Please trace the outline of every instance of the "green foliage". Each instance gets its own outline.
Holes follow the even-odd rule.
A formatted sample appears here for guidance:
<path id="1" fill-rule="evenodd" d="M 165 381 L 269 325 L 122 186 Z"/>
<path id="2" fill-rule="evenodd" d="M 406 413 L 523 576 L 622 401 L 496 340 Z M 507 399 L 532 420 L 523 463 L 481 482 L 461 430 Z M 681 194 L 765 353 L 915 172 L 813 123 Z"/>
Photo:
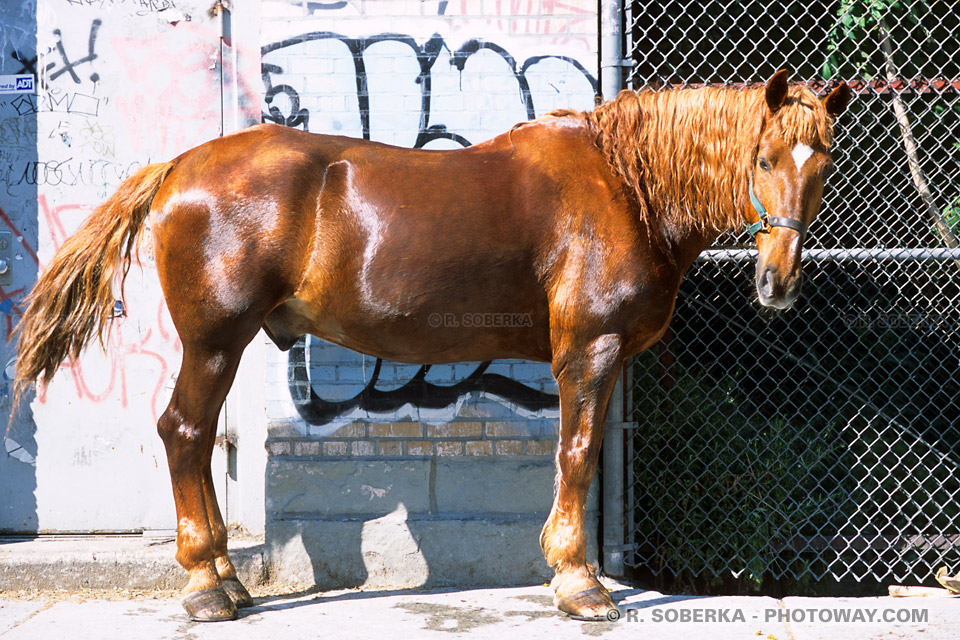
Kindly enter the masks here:
<path id="1" fill-rule="evenodd" d="M 927 14 L 926 0 L 841 0 L 833 28 L 828 32 L 827 45 L 827 55 L 821 71 L 823 78 L 828 80 L 840 74 L 872 79 L 877 73 L 882 63 L 878 59 L 881 39 L 893 37 L 897 41 L 917 38 L 912 32 L 914 27 L 922 27 L 921 22 Z M 909 38 L 902 37 L 904 33 L 911 33 Z M 895 27 L 895 33 L 891 33 L 891 25 Z M 920 54 L 920 47 L 913 46 Z"/>
<path id="2" fill-rule="evenodd" d="M 664 393 L 648 375 L 649 390 L 637 408 L 635 418 L 640 420 L 643 444 L 634 470 L 638 495 L 638 527 L 642 538 L 655 545 L 655 573 L 674 575 L 673 589 L 708 590 L 735 582 L 737 591 L 756 592 L 766 581 L 790 574 L 800 575 L 793 588 L 809 592 L 815 577 L 810 565 L 816 561 L 793 550 L 800 534 L 811 534 L 826 526 L 836 529 L 843 525 L 843 516 L 836 506 L 849 501 L 856 484 L 842 472 L 846 484 L 833 478 L 847 449 L 836 427 L 816 420 L 800 423 L 790 422 L 783 416 L 764 416 L 744 394 L 743 371 L 734 372 L 714 381 L 703 370 L 685 371 L 678 369 L 674 388 Z M 635 375 L 642 375 L 650 360 L 637 362 Z"/>
<path id="3" fill-rule="evenodd" d="M 943 208 L 941 215 L 944 221 L 950 228 L 952 232 L 956 235 L 960 232 L 960 195 L 953 198 L 950 204 Z"/>

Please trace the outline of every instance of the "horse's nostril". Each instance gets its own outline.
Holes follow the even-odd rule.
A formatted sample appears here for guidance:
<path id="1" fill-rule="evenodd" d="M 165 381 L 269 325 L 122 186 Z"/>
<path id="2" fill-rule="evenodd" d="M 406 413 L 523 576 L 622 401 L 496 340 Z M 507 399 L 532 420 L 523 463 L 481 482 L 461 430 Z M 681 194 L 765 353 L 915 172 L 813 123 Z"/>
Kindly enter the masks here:
<path id="1" fill-rule="evenodd" d="M 772 297 L 774 292 L 775 272 L 772 268 L 767 268 L 762 272 L 760 283 L 761 293 L 767 297 Z"/>

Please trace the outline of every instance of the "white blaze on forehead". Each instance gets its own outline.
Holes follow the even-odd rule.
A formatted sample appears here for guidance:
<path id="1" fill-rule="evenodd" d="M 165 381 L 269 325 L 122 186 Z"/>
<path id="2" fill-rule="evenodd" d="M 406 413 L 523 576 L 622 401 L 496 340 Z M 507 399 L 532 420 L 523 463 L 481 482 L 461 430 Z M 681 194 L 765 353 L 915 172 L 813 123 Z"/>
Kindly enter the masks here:
<path id="1" fill-rule="evenodd" d="M 792 155 L 796 164 L 798 171 L 802 170 L 804 163 L 813 155 L 814 151 L 810 146 L 803 144 L 797 144 L 793 150 Z"/>

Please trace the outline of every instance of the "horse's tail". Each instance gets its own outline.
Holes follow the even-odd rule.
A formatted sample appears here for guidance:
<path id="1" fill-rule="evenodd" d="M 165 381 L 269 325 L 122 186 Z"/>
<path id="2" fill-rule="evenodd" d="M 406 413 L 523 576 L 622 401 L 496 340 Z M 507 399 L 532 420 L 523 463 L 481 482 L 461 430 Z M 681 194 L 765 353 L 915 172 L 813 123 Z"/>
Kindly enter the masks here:
<path id="1" fill-rule="evenodd" d="M 113 284 L 119 269 L 121 274 L 120 295 L 142 227 L 155 195 L 174 163 L 148 165 L 123 182 L 112 197 L 95 209 L 79 230 L 65 241 L 39 278 L 28 297 L 28 306 L 16 330 L 19 338 L 13 408 L 17 407 L 24 393 L 31 383 L 38 381 L 45 385 L 50 382 L 61 363 L 69 357 L 76 358 L 95 333 L 103 346 L 114 313 L 115 301 Z"/>

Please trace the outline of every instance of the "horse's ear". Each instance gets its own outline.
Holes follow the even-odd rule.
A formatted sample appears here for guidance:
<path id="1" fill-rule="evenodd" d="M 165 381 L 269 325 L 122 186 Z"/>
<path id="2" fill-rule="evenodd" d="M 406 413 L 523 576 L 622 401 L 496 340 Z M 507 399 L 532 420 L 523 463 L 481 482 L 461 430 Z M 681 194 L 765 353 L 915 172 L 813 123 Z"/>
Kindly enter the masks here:
<path id="1" fill-rule="evenodd" d="M 783 69 L 773 75 L 768 82 L 765 89 L 765 97 L 766 103 L 771 113 L 773 113 L 780 109 L 786 99 L 788 87 L 787 71 Z"/>
<path id="2" fill-rule="evenodd" d="M 851 90 L 845 81 L 840 84 L 823 100 L 826 111 L 832 116 L 836 117 L 840 116 L 846 109 L 851 98 Z"/>

